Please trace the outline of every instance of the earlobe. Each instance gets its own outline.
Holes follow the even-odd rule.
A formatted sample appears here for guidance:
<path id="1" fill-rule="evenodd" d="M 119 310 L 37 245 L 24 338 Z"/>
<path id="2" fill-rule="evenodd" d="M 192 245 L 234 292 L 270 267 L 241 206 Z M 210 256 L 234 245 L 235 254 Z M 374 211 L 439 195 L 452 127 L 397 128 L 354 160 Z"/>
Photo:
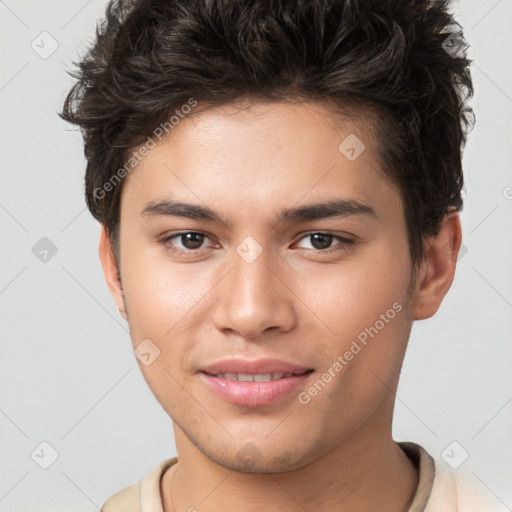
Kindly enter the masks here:
<path id="1" fill-rule="evenodd" d="M 440 307 L 441 303 L 452 284 L 455 272 L 458 253 L 461 245 L 462 235 L 459 213 L 453 210 L 445 216 L 437 235 L 433 236 L 426 240 L 423 260 L 420 268 L 418 282 L 413 301 L 413 315 L 415 320 L 420 320 L 432 317 Z"/>
<path id="2" fill-rule="evenodd" d="M 127 320 L 127 316 L 121 282 L 119 278 L 119 274 L 116 261 L 113 252 L 109 235 L 104 224 L 100 224 L 99 255 L 105 278 L 107 284 L 121 315 Z"/>

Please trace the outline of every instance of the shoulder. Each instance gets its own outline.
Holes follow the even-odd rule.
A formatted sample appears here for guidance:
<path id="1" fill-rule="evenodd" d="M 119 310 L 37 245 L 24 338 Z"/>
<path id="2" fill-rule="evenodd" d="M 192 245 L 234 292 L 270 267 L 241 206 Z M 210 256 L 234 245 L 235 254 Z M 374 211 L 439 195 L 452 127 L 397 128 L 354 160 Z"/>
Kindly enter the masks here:
<path id="1" fill-rule="evenodd" d="M 160 490 L 160 481 L 163 475 L 168 468 L 177 462 L 177 456 L 163 461 L 152 468 L 150 472 L 145 475 L 140 482 L 132 484 L 119 491 L 110 497 L 103 505 L 100 512 L 140 512 L 143 510 L 151 510 L 154 512 L 160 512 L 162 509 L 162 504 Z"/>
<path id="2" fill-rule="evenodd" d="M 139 483 L 135 483 L 121 490 L 109 498 L 102 507 L 100 512 L 141 512 L 140 503 L 140 487 Z"/>
<path id="3" fill-rule="evenodd" d="M 434 458 L 420 445 L 410 442 L 398 442 L 399 446 L 403 449 L 419 471 L 419 480 L 416 494 L 408 512 L 501 512 L 503 508 L 501 500 L 475 473 L 461 468 L 453 469 L 442 459 Z"/>
<path id="4" fill-rule="evenodd" d="M 503 510 L 498 498 L 474 473 L 461 469 L 454 470 L 450 468 L 441 460 L 436 460 L 436 471 L 431 495 L 425 512 L 449 512 L 453 511 L 462 512 L 497 512 Z"/>

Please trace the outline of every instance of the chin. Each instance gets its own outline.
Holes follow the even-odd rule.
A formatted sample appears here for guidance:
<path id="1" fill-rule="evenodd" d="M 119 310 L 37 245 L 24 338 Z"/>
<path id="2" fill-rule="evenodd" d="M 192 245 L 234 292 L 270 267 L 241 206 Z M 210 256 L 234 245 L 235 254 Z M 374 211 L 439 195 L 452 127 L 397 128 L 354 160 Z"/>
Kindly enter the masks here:
<path id="1" fill-rule="evenodd" d="M 304 449 L 300 451 L 296 449 L 285 449 L 281 446 L 273 446 L 260 449 L 254 442 L 246 442 L 241 448 L 236 449 L 234 444 L 228 447 L 221 447 L 217 450 L 205 450 L 201 447 L 199 447 L 204 455 L 217 464 L 229 470 L 241 473 L 264 474 L 279 473 L 283 473 L 299 469 L 306 466 L 309 461 L 309 458 Z"/>

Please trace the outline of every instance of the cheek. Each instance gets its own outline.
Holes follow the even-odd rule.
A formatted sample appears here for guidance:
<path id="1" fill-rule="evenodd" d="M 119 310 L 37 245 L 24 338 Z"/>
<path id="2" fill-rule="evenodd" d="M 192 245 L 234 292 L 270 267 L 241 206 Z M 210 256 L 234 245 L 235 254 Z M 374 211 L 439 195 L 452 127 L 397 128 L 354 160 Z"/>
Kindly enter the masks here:
<path id="1" fill-rule="evenodd" d="M 122 257 L 121 267 L 123 283 L 123 287 L 132 337 L 134 342 L 139 338 L 155 338 L 165 343 L 173 338 L 173 333 L 183 330 L 183 326 L 188 324 L 188 317 L 194 314 L 194 309 L 213 286 L 207 276 L 202 276 L 193 264 L 176 265 L 155 252 L 161 252 L 153 248 L 133 247 L 126 244 Z"/>
<path id="2" fill-rule="evenodd" d="M 410 331 L 410 324 L 406 307 L 406 292 L 409 279 L 406 263 L 392 250 L 392 245 L 387 251 L 383 245 L 372 259 L 366 259 L 344 266 L 319 268 L 297 293 L 315 314 L 308 316 L 313 320 L 306 328 L 318 335 L 313 337 L 316 341 L 318 350 L 323 352 L 323 367 L 319 372 L 318 379 L 324 377 L 330 382 L 324 387 L 319 385 L 320 392 L 310 388 L 314 396 L 311 400 L 310 410 L 321 409 L 331 410 L 334 403 L 347 424 L 360 424 L 385 400 L 389 399 L 388 390 L 393 388 L 395 379 L 399 373 Z"/>
<path id="3" fill-rule="evenodd" d="M 398 250 L 394 244 L 386 242 L 375 246 L 375 249 L 361 252 L 333 265 L 318 265 L 311 269 L 303 269 L 293 286 L 308 308 L 318 316 L 330 329 L 332 334 L 344 340 L 350 339 L 365 328 L 372 325 L 397 302 L 405 308 L 406 292 L 409 282 L 409 271 L 406 246 Z M 391 311 L 389 317 L 395 312 Z"/>
<path id="4" fill-rule="evenodd" d="M 347 412 L 353 411 L 353 401 L 357 398 L 361 411 L 371 411 L 393 385 L 393 381 L 399 373 L 410 330 L 410 324 L 407 311 L 406 293 L 409 282 L 408 246 L 403 241 L 381 240 L 372 250 L 365 251 L 335 266 L 329 265 L 319 266 L 312 276 L 304 281 L 303 287 L 296 292 L 316 315 L 309 315 L 313 321 L 307 327 L 312 333 L 317 332 L 322 340 L 323 361 L 326 367 L 322 370 L 335 375 L 327 391 L 317 403 L 319 407 L 329 407 L 329 403 L 341 404 Z"/>

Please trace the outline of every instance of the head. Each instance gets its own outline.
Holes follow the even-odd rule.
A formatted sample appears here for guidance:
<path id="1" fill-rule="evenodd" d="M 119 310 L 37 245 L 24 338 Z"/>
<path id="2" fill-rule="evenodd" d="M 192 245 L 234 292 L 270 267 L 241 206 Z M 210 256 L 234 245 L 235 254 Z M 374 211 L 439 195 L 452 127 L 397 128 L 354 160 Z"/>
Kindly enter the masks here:
<path id="1" fill-rule="evenodd" d="M 65 101 L 62 117 L 82 128 L 87 161 L 86 196 L 89 209 L 102 226 L 100 254 L 108 285 L 120 310 L 128 321 L 134 348 L 148 341 L 159 356 L 142 370 L 148 384 L 183 436 L 209 458 L 233 469 L 267 472 L 301 467 L 332 446 L 378 432 L 389 436 L 394 394 L 413 321 L 434 315 L 451 284 L 461 239 L 459 215 L 463 182 L 461 155 L 468 126 L 466 101 L 473 91 L 466 57 L 443 48 L 450 33 L 460 32 L 443 1 L 369 1 L 334 0 L 310 2 L 215 0 L 197 1 L 111 1 L 92 48 L 78 64 L 77 81 Z M 272 357 L 308 367 L 307 385 L 273 404 L 255 406 L 238 406 L 215 395 L 204 382 L 204 368 L 227 357 L 250 359 Z M 247 463 L 247 445 L 258 454 Z"/>

